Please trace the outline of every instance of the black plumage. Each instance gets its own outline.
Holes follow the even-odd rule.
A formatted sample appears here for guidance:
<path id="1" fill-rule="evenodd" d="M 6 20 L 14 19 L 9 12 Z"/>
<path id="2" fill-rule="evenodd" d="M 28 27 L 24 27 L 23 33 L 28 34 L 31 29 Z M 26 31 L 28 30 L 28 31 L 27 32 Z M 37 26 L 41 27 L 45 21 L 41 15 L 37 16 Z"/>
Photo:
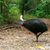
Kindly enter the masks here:
<path id="1" fill-rule="evenodd" d="M 38 19 L 29 19 L 31 20 L 24 21 L 22 25 L 23 26 L 35 34 L 37 39 L 35 40 L 38 41 L 38 37 L 43 33 L 48 30 L 48 27 L 47 26 L 42 20 Z"/>

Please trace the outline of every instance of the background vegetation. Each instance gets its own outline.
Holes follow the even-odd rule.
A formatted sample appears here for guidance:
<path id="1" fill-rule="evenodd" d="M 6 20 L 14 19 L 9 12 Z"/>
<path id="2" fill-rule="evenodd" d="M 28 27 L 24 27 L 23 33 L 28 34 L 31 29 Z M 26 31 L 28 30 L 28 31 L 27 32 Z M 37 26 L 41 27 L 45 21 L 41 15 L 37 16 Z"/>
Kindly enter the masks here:
<path id="1" fill-rule="evenodd" d="M 14 23 L 18 20 L 19 20 L 19 17 L 21 14 L 25 16 L 24 17 L 25 19 L 36 18 L 50 18 L 50 0 L 0 0 L 0 25 L 3 25 L 7 23 L 9 24 Z"/>

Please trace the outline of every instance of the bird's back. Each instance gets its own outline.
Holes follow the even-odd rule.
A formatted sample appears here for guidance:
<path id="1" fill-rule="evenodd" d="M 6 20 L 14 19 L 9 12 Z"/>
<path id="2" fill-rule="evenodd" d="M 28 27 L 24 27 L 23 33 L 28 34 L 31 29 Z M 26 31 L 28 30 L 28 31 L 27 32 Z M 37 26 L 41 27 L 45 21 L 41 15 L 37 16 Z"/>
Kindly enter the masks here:
<path id="1" fill-rule="evenodd" d="M 42 20 L 36 19 L 31 19 L 29 20 L 28 20 L 23 23 L 23 26 L 30 30 L 31 31 L 35 33 L 44 32 L 48 30 L 47 26 L 46 25 Z"/>

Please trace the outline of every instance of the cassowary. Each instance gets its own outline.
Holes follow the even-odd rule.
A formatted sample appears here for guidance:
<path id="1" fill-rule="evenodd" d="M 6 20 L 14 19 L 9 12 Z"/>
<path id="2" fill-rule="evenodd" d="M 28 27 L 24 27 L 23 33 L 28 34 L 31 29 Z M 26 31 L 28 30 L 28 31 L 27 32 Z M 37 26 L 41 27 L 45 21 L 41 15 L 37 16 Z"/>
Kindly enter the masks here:
<path id="1" fill-rule="evenodd" d="M 38 37 L 43 33 L 48 30 L 48 27 L 47 26 L 42 20 L 38 19 L 34 19 L 26 20 L 26 21 L 22 18 L 22 14 L 20 17 L 20 22 L 21 20 L 20 24 L 32 32 L 36 35 L 36 40 L 38 43 Z"/>

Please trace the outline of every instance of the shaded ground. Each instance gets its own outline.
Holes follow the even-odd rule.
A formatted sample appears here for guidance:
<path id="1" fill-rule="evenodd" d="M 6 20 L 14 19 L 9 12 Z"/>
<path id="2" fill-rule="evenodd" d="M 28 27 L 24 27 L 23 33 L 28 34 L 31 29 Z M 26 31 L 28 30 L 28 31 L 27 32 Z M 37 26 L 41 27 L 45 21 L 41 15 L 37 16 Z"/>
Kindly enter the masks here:
<path id="1" fill-rule="evenodd" d="M 50 28 L 49 26 L 49 30 L 41 35 L 39 38 L 39 42 L 35 42 L 36 40 L 36 38 L 34 34 L 33 33 L 29 34 L 29 31 L 25 29 L 24 30 L 13 28 L 0 31 L 0 50 L 50 50 Z"/>

